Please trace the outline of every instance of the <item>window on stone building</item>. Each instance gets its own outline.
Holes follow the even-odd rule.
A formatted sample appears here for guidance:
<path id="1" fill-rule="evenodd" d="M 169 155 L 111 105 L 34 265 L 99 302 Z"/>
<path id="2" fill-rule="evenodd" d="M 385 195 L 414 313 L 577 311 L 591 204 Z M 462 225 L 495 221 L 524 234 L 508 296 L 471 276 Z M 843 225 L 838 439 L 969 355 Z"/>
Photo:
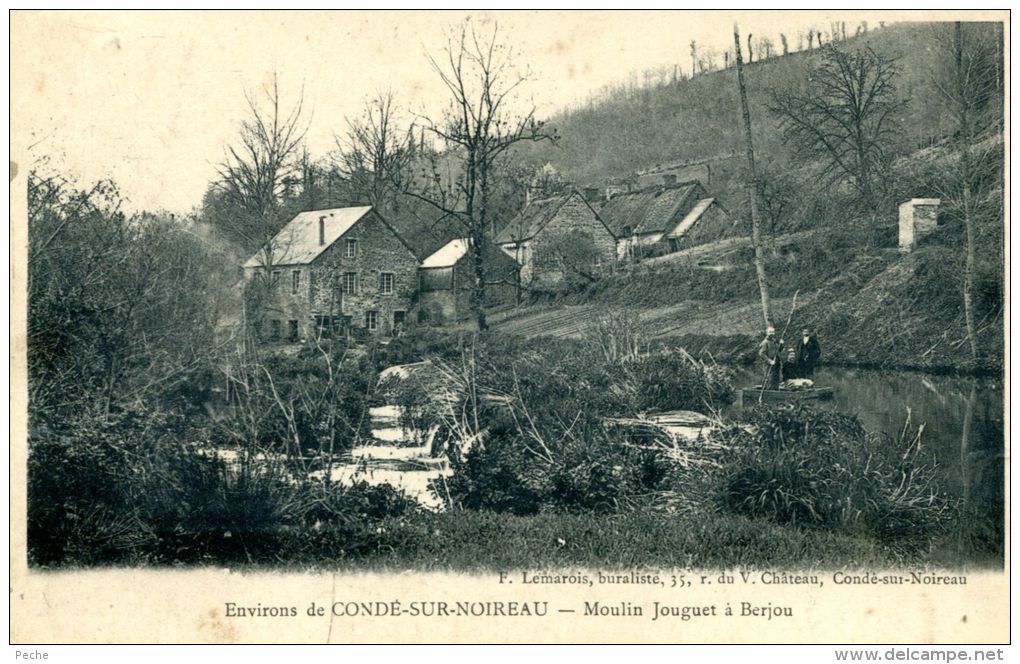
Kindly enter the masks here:
<path id="1" fill-rule="evenodd" d="M 403 327 L 406 317 L 406 312 L 401 310 L 393 312 L 393 322 L 394 334 L 398 330 Z"/>
<path id="2" fill-rule="evenodd" d="M 271 273 L 271 285 L 275 287 L 279 284 L 282 276 L 282 270 L 273 270 Z"/>
<path id="3" fill-rule="evenodd" d="M 343 273 L 341 282 L 342 286 L 342 292 L 347 295 L 353 295 L 357 293 L 358 285 L 357 273 L 353 272 L 346 272 L 348 273 Z"/>
<path id="4" fill-rule="evenodd" d="M 294 341 L 298 339 L 299 334 L 299 330 L 298 321 L 293 319 L 288 321 L 288 336 L 289 340 Z"/>
<path id="5" fill-rule="evenodd" d="M 269 336 L 271 340 L 278 340 L 281 335 L 281 321 L 274 319 L 269 321 L 270 327 L 270 332 Z"/>
<path id="6" fill-rule="evenodd" d="M 378 328 L 378 311 L 366 311 L 366 328 L 370 331 L 376 331 Z"/>
<path id="7" fill-rule="evenodd" d="M 292 273 L 292 294 L 296 294 L 299 292 L 301 275 L 301 270 L 293 270 Z"/>
<path id="8" fill-rule="evenodd" d="M 316 337 L 325 339 L 332 338 L 334 333 L 339 325 L 336 317 L 324 315 L 315 315 L 314 319 L 315 331 Z"/>
<path id="9" fill-rule="evenodd" d="M 393 273 L 380 273 L 380 294 L 387 295 L 394 293 L 395 276 Z"/>
<path id="10" fill-rule="evenodd" d="M 348 258 L 352 258 L 357 257 L 358 253 L 357 239 L 347 239 L 346 242 L 346 249 L 345 256 Z"/>

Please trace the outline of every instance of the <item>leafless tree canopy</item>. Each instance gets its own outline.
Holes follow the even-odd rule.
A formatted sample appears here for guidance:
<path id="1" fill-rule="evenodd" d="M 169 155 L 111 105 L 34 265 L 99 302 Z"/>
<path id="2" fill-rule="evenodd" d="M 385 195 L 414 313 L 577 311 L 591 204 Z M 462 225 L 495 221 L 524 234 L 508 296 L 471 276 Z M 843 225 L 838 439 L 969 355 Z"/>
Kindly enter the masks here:
<path id="1" fill-rule="evenodd" d="M 241 124 L 238 144 L 226 147 L 227 155 L 218 168 L 219 178 L 218 185 L 229 205 L 240 213 L 227 230 L 252 250 L 265 245 L 278 229 L 279 204 L 288 190 L 296 185 L 300 172 L 300 148 L 309 124 L 304 117 L 303 92 L 289 111 L 283 108 L 277 75 L 273 75 L 272 82 L 264 88 L 261 100 L 249 91 L 245 95 L 250 116 Z"/>
<path id="2" fill-rule="evenodd" d="M 896 132 L 896 114 L 903 104 L 894 93 L 895 63 L 869 48 L 855 51 L 842 50 L 830 44 L 825 50 L 822 63 L 812 72 L 806 89 L 802 91 L 776 90 L 772 92 L 771 109 L 779 118 L 786 136 L 805 159 L 820 159 L 823 164 L 822 176 L 830 181 L 847 181 L 857 190 L 865 207 L 873 212 L 877 205 L 879 179 L 888 162 L 890 142 Z"/>
<path id="3" fill-rule="evenodd" d="M 414 157 L 415 145 L 413 126 L 409 123 L 401 124 L 393 93 L 387 92 L 368 102 L 361 116 L 347 121 L 347 128 L 344 135 L 334 137 L 338 150 L 335 160 L 337 171 L 347 184 L 352 197 L 383 210 L 384 215 L 392 210 L 401 192 L 410 184 L 411 166 Z"/>

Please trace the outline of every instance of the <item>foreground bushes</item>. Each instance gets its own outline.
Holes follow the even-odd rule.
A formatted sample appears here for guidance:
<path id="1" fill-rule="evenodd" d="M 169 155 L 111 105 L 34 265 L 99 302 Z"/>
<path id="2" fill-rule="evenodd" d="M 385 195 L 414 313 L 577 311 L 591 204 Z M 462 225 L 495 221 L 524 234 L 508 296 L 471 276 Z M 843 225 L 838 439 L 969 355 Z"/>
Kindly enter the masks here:
<path id="1" fill-rule="evenodd" d="M 400 345 L 429 348 L 428 365 L 414 369 L 411 376 L 386 387 L 408 415 L 404 423 L 411 428 L 431 428 L 443 442 L 454 472 L 453 477 L 436 484 L 433 491 L 454 506 L 524 515 L 547 511 L 576 511 L 613 512 L 642 503 L 657 492 L 668 491 L 676 478 L 668 445 L 655 446 L 606 429 L 614 418 L 632 418 L 651 411 L 692 410 L 711 413 L 733 397 L 730 371 L 697 361 L 681 349 L 651 349 L 626 320 L 600 320 L 584 340 L 528 340 L 497 334 L 441 340 L 433 337 L 405 339 L 390 355 L 407 357 Z"/>
<path id="2" fill-rule="evenodd" d="M 613 439 L 602 429 L 542 442 L 530 440 L 506 421 L 495 427 L 483 441 L 469 450 L 462 458 L 455 454 L 450 462 L 455 473 L 433 489 L 455 507 L 525 515 L 546 511 L 610 513 L 632 508 L 653 493 L 669 490 L 676 477 L 674 465 L 663 450 L 642 448 L 625 440 Z M 594 426 L 590 423 L 582 425 L 574 424 L 582 428 Z"/>
<path id="3" fill-rule="evenodd" d="M 371 548 L 379 520 L 401 516 L 417 509 L 417 503 L 388 486 L 374 487 L 362 483 L 349 487 L 315 481 L 292 473 L 285 461 L 270 457 L 251 463 L 229 464 L 185 442 L 195 431 L 181 419 L 163 416 L 128 414 L 100 426 L 81 422 L 74 430 L 58 431 L 44 429 L 31 432 L 28 463 L 28 555 L 32 565 L 89 565 L 123 563 L 209 562 L 268 562 L 304 554 L 318 546 L 327 547 L 316 555 Z M 329 531 L 328 543 L 315 535 Z"/>
<path id="4" fill-rule="evenodd" d="M 950 501 L 936 489 L 934 469 L 920 453 L 920 431 L 906 428 L 898 441 L 865 432 L 857 417 L 805 408 L 773 409 L 759 407 L 749 415 L 750 428 L 734 428 L 721 435 L 728 436 L 730 451 L 717 479 L 718 503 L 726 511 L 785 524 L 836 529 L 866 533 L 884 540 L 911 538 L 924 540 L 944 524 L 950 515 Z"/>

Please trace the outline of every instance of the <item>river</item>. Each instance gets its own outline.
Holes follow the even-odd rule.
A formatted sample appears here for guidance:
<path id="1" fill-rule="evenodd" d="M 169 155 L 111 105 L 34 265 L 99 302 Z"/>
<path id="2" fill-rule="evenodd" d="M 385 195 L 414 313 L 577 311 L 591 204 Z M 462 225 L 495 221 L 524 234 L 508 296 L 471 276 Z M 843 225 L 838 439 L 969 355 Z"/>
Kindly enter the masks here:
<path id="1" fill-rule="evenodd" d="M 921 447 L 938 464 L 941 488 L 961 501 L 964 515 L 956 526 L 956 544 L 960 558 L 980 563 L 1000 562 L 1003 550 L 1004 479 L 1004 406 L 1002 381 L 997 379 L 935 375 L 917 372 L 822 367 L 816 371 L 815 383 L 834 388 L 834 398 L 828 407 L 857 415 L 868 430 L 883 432 L 894 438 L 902 431 L 908 414 L 914 425 L 925 424 Z M 737 369 L 737 385 L 746 386 L 761 382 L 755 370 Z M 732 414 L 736 408 L 735 404 L 728 412 Z"/>

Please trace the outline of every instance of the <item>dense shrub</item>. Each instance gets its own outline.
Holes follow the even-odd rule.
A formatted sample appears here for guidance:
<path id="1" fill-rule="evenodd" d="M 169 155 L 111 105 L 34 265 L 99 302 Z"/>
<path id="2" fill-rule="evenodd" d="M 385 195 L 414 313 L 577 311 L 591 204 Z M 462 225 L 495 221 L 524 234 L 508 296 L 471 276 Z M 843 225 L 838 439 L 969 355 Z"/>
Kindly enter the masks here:
<path id="1" fill-rule="evenodd" d="M 405 409 L 405 425 L 420 436 L 428 429 L 437 431 L 434 440 L 444 443 L 454 474 L 432 487 L 439 496 L 455 506 L 530 515 L 543 510 L 612 512 L 641 502 L 639 498 L 669 488 L 676 478 L 674 465 L 663 449 L 637 445 L 618 431 L 606 431 L 613 418 L 632 418 L 649 411 L 690 410 L 710 413 L 733 398 L 731 372 L 696 360 L 681 349 L 660 348 L 650 352 L 647 342 L 633 335 L 622 321 L 607 321 L 584 339 L 521 339 L 494 333 L 479 336 L 460 346 L 457 356 L 451 352 L 408 358 L 429 361 L 387 388 Z M 433 347 L 450 349 L 437 342 Z"/>
<path id="2" fill-rule="evenodd" d="M 935 489 L 933 470 L 920 455 L 920 431 L 906 429 L 899 442 L 866 432 L 857 418 L 839 413 L 805 408 L 757 408 L 750 413 L 748 427 L 736 427 L 722 435 L 729 436 L 731 453 L 718 476 L 717 496 L 721 507 L 727 511 L 786 524 L 858 530 L 884 538 L 925 537 L 942 524 L 949 511 L 949 501 Z"/>
<path id="3" fill-rule="evenodd" d="M 647 449 L 632 445 L 625 437 L 612 438 L 603 430 L 577 435 L 573 433 L 557 439 L 531 440 L 508 423 L 503 423 L 460 458 L 456 456 L 451 461 L 453 476 L 434 485 L 433 490 L 447 498 L 453 507 L 526 515 L 546 511 L 573 512 L 614 512 L 626 507 L 634 507 L 651 493 L 669 488 L 675 478 L 675 467 L 663 449 Z"/>
<path id="4" fill-rule="evenodd" d="M 315 453 L 327 454 L 338 453 L 369 435 L 368 409 L 374 385 L 374 370 L 368 357 L 338 344 L 328 347 L 303 349 L 297 356 L 283 352 L 241 353 L 230 360 L 227 375 L 230 391 L 211 435 L 214 444 L 252 450 L 282 452 L 293 455 Z"/>
<path id="5" fill-rule="evenodd" d="M 700 412 L 710 411 L 732 401 L 734 393 L 732 372 L 716 364 L 698 361 L 681 349 L 664 349 L 641 358 L 628 368 L 635 382 L 636 411 L 659 410 L 692 410 Z"/>
<path id="6" fill-rule="evenodd" d="M 392 487 L 358 484 L 349 487 L 315 481 L 291 468 L 282 456 L 227 462 L 195 447 L 188 440 L 203 434 L 185 419 L 161 414 L 126 413 L 105 423 L 83 421 L 63 431 L 40 427 L 31 433 L 28 464 L 28 549 L 30 564 L 43 566 L 159 562 L 235 562 L 270 561 L 317 545 L 305 535 L 325 529 L 331 532 L 327 549 L 315 554 L 331 556 L 347 547 L 363 549 L 380 520 L 402 516 L 417 508 L 417 503 Z"/>
<path id="7" fill-rule="evenodd" d="M 447 330 L 419 326 L 392 340 L 387 344 L 373 347 L 370 354 L 376 370 L 380 371 L 391 366 L 414 363 L 426 358 L 440 358 L 446 360 L 454 360 L 460 357 L 464 344 L 470 341 L 473 335 L 452 333 Z"/>
<path id="8" fill-rule="evenodd" d="M 461 458 L 455 455 L 451 458 L 452 476 L 441 482 L 434 482 L 432 489 L 447 499 L 452 506 L 478 510 L 487 510 L 522 515 L 538 513 L 542 505 L 543 479 L 533 472 L 538 464 L 531 457 L 534 453 L 528 450 L 523 440 L 505 427 L 492 432 L 486 444 L 477 446 L 470 450 Z"/>

